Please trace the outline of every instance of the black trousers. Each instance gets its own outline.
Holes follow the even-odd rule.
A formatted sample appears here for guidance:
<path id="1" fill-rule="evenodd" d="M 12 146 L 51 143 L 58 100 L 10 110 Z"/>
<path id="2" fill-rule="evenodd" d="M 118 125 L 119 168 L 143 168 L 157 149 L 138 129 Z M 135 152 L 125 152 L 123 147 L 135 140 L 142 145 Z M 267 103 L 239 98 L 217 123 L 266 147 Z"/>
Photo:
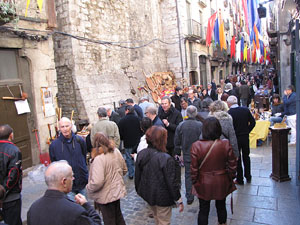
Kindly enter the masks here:
<path id="1" fill-rule="evenodd" d="M 251 167 L 250 156 L 249 139 L 249 135 L 242 135 L 244 136 L 239 136 L 237 137 L 239 153 L 240 153 L 240 156 L 238 160 L 237 169 L 237 180 L 239 183 L 243 183 L 243 176 L 247 179 L 251 179 Z M 244 171 L 244 175 L 243 173 L 242 161 L 243 161 Z"/>
<path id="2" fill-rule="evenodd" d="M 198 225 L 207 225 L 208 223 L 208 219 L 210 208 L 210 200 L 207 201 L 199 198 L 199 206 L 198 221 Z M 218 220 L 219 224 L 223 224 L 226 223 L 227 219 L 227 215 L 226 206 L 225 204 L 226 198 L 222 200 L 215 200 L 215 204 L 217 211 Z"/>
<path id="3" fill-rule="evenodd" d="M 112 203 L 102 204 L 96 203 L 96 205 L 100 210 L 102 214 L 104 223 L 106 225 L 126 225 L 125 221 L 122 214 L 120 207 L 120 200 L 116 200 L 118 201 L 110 202 Z"/>
<path id="4" fill-rule="evenodd" d="M 3 203 L 2 210 L 4 221 L 6 224 L 13 225 L 22 225 L 21 214 L 21 199 L 19 199 L 17 200 L 5 203 Z"/>

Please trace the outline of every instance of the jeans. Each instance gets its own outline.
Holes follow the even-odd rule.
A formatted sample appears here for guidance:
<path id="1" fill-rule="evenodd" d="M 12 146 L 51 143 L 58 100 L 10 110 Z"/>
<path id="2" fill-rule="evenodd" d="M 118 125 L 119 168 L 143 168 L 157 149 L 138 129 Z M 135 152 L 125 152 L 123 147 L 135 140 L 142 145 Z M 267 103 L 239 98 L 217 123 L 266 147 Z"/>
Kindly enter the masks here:
<path id="1" fill-rule="evenodd" d="M 275 123 L 279 123 L 283 120 L 282 119 L 281 117 L 274 117 L 276 116 L 272 117 L 274 116 L 270 117 L 269 121 L 271 122 L 271 126 L 275 125 L 273 124 Z"/>
<path id="2" fill-rule="evenodd" d="M 194 195 L 192 193 L 192 183 L 190 171 L 190 162 L 184 162 L 185 172 L 185 181 L 186 193 L 186 197 L 187 201 L 191 201 L 194 200 Z"/>
<path id="3" fill-rule="evenodd" d="M 14 201 L 3 203 L 2 211 L 4 220 L 5 223 L 11 225 L 22 225 L 21 214 L 21 199 L 19 199 Z"/>
<path id="4" fill-rule="evenodd" d="M 247 99 L 242 99 L 241 97 L 240 101 L 241 99 L 241 106 L 248 107 L 248 103 L 247 105 L 248 99 L 246 98 Z"/>
<path id="5" fill-rule="evenodd" d="M 198 225 L 207 225 L 208 223 L 208 219 L 210 208 L 210 200 L 207 201 L 199 198 L 199 206 L 198 221 Z M 216 199 L 215 204 L 217 211 L 218 220 L 219 224 L 223 224 L 226 223 L 227 219 L 227 214 L 225 200 L 226 202 L 226 198 L 222 200 L 217 200 Z"/>
<path id="6" fill-rule="evenodd" d="M 128 170 L 128 175 L 129 177 L 133 177 L 134 175 L 134 161 L 132 157 L 131 156 L 133 149 L 134 148 L 125 148 L 125 160 Z"/>
<path id="7" fill-rule="evenodd" d="M 83 189 L 76 193 L 74 192 L 69 192 L 67 195 L 68 199 L 70 199 L 70 200 L 75 202 L 75 195 L 77 195 L 79 193 L 83 195 L 87 198 L 87 193 L 85 188 L 83 188 Z"/>

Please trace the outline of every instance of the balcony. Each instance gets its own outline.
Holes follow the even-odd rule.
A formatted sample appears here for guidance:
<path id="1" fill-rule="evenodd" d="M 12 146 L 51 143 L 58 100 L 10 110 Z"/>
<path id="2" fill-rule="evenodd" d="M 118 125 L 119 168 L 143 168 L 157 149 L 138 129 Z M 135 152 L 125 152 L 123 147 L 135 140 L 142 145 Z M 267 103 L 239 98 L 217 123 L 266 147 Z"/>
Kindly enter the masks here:
<path id="1" fill-rule="evenodd" d="M 188 31 L 188 39 L 192 41 L 197 40 L 201 40 L 206 38 L 206 34 L 205 27 L 204 27 L 198 22 L 194 20 L 191 19 L 187 21 Z"/>
<path id="2" fill-rule="evenodd" d="M 207 6 L 207 0 L 199 0 L 198 2 L 200 6 L 205 7 Z"/>

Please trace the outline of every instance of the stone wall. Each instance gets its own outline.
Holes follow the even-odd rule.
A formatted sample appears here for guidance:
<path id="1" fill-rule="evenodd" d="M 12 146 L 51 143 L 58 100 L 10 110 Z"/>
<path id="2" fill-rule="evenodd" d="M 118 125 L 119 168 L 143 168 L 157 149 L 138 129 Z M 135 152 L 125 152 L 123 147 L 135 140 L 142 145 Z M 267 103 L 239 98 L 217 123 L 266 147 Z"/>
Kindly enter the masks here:
<path id="1" fill-rule="evenodd" d="M 145 76 L 157 71 L 166 71 L 169 69 L 167 65 L 165 45 L 160 42 L 156 41 L 146 47 L 131 49 L 79 40 L 66 36 L 56 35 L 55 40 L 55 57 L 59 95 L 59 103 L 63 108 L 63 113 L 67 115 L 73 110 L 75 110 L 75 119 L 89 119 L 93 124 L 97 119 L 96 112 L 98 107 L 108 105 L 112 106 L 113 102 L 117 102 L 121 99 L 132 97 L 136 100 L 143 94 L 138 91 L 138 86 L 144 85 Z M 61 0 L 56 2 L 58 29 L 64 32 L 94 40 L 114 42 L 118 42 L 120 46 L 131 47 L 135 47 L 140 46 L 156 38 L 163 40 L 163 30 L 159 1 L 147 0 L 143 1 L 135 0 L 122 1 L 118 0 L 85 1 L 67 0 Z M 134 95 L 130 92 L 133 90 L 137 93 Z M 131 45 L 128 41 L 134 42 Z"/>

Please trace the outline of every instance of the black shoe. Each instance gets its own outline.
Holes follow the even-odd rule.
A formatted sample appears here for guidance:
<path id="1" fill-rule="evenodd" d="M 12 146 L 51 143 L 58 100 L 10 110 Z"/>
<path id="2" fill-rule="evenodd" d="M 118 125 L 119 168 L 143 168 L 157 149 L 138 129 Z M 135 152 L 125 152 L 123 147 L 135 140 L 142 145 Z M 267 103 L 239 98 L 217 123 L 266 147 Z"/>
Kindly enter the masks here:
<path id="1" fill-rule="evenodd" d="M 190 200 L 187 200 L 187 205 L 189 205 L 193 204 L 194 199 Z"/>
<path id="2" fill-rule="evenodd" d="M 247 178 L 247 183 L 251 183 L 252 178 Z"/>
<path id="3" fill-rule="evenodd" d="M 244 185 L 244 182 L 242 181 L 235 180 L 234 183 L 238 185 Z"/>
<path id="4" fill-rule="evenodd" d="M 129 179 L 132 180 L 133 178 L 133 176 L 129 176 Z"/>

